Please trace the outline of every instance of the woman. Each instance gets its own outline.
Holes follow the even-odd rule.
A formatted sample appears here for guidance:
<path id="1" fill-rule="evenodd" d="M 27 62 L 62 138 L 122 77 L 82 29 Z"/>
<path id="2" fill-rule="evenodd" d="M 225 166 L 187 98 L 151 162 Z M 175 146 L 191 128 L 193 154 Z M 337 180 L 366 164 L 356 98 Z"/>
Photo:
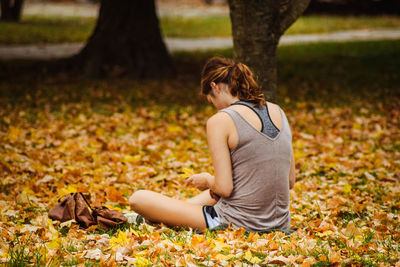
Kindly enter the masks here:
<path id="1" fill-rule="evenodd" d="M 294 158 L 292 148 L 290 127 L 284 113 L 279 106 L 266 101 L 249 68 L 241 63 L 237 63 L 230 59 L 217 57 L 209 60 L 203 68 L 201 86 L 202 94 L 220 111 L 207 120 L 207 139 L 213 163 L 215 176 L 205 173 L 196 174 L 188 178 L 188 182 L 204 192 L 186 201 L 173 199 L 154 192 L 143 190 L 135 192 L 129 200 L 132 209 L 147 219 L 154 222 L 160 222 L 173 226 L 186 226 L 200 230 L 216 228 L 229 223 L 236 227 L 243 227 L 246 231 L 257 232 L 262 232 L 274 229 L 286 230 L 290 228 L 289 195 L 289 189 L 293 187 L 295 180 Z"/>

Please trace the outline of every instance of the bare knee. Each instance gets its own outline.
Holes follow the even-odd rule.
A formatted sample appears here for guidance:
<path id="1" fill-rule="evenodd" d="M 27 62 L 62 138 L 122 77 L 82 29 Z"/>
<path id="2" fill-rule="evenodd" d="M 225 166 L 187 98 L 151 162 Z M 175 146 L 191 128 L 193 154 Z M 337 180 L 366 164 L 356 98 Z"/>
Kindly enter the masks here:
<path id="1" fill-rule="evenodd" d="M 130 198 L 129 199 L 129 203 L 131 207 L 131 209 L 135 211 L 139 211 L 142 205 L 144 204 L 147 197 L 149 191 L 145 190 L 141 190 L 134 192 Z"/>

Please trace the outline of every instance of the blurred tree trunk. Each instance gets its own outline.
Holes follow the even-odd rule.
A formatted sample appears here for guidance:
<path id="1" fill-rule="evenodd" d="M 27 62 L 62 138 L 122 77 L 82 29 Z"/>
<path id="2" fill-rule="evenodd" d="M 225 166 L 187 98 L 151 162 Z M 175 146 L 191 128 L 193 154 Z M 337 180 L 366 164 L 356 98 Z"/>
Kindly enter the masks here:
<path id="1" fill-rule="evenodd" d="M 154 78 L 167 76 L 175 74 L 175 69 L 170 56 L 163 41 L 159 27 L 159 22 L 156 13 L 154 0 L 102 0 L 96 27 L 94 32 L 81 52 L 73 58 L 78 65 L 82 66 L 82 70 L 86 75 L 100 77 L 106 73 L 112 73 L 118 75 L 129 75 L 140 78 Z"/>
<path id="2" fill-rule="evenodd" d="M 0 0 L 1 16 L 1 20 L 6 21 L 19 21 L 21 16 L 22 10 L 22 8 L 24 0 Z"/>
<path id="3" fill-rule="evenodd" d="M 267 100 L 276 101 L 277 83 L 276 52 L 280 38 L 283 34 L 296 20 L 302 14 L 311 0 L 229 0 L 230 14 L 232 25 L 232 29 L 235 57 L 238 60 L 250 66 L 258 78 L 258 81 L 263 90 Z"/>

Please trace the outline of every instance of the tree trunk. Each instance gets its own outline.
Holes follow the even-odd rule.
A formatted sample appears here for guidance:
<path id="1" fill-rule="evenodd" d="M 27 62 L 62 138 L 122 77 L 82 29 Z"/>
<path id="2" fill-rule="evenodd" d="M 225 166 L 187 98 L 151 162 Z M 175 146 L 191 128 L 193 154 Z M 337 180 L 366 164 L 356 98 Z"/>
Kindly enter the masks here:
<path id="1" fill-rule="evenodd" d="M 284 32 L 305 10 L 311 0 L 254 0 L 250 1 L 246 0 L 229 0 L 230 14 L 232 25 L 233 40 L 235 56 L 236 59 L 250 66 L 255 73 L 259 84 L 263 89 L 266 99 L 274 102 L 276 101 L 277 85 L 276 53 L 278 44 L 281 36 Z"/>
<path id="2" fill-rule="evenodd" d="M 155 12 L 155 5 L 154 0 L 102 0 L 98 19 L 96 27 L 86 46 L 82 50 L 74 59 L 81 66 L 84 73 L 90 76 L 100 77 L 107 73 L 113 73 L 118 75 L 127 74 L 139 78 L 154 78 L 167 76 L 175 74 L 175 69 L 170 56 L 162 39 L 157 16 Z"/>
<path id="3" fill-rule="evenodd" d="M 19 21 L 21 16 L 22 10 L 22 8 L 24 0 L 0 0 L 1 16 L 1 20 L 6 21 L 15 21 L 15 22 Z"/>

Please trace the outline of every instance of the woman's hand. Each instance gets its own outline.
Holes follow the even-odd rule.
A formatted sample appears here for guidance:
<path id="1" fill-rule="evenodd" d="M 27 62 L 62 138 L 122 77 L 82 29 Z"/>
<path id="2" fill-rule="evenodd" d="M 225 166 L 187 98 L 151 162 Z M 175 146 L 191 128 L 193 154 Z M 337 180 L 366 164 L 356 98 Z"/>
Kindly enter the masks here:
<path id="1" fill-rule="evenodd" d="M 193 175 L 186 180 L 186 182 L 193 184 L 195 187 L 202 191 L 203 191 L 209 188 L 210 180 L 215 178 L 210 174 L 205 172 L 203 173 Z"/>

